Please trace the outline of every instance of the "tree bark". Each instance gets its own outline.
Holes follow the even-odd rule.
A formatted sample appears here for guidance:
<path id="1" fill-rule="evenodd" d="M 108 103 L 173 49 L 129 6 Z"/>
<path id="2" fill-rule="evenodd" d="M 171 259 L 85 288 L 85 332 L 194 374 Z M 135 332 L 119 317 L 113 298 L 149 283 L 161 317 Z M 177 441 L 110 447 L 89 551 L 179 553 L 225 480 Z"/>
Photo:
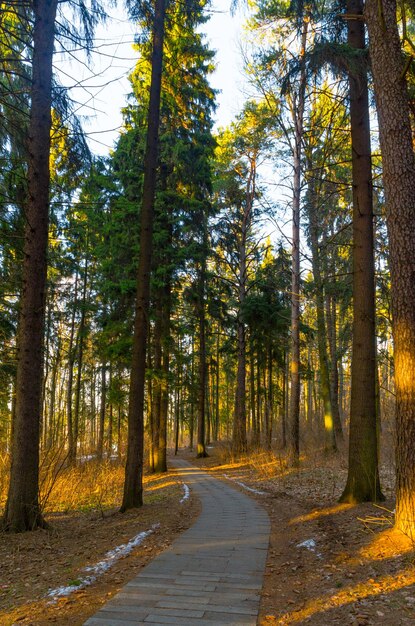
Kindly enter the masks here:
<path id="1" fill-rule="evenodd" d="M 367 501 L 378 501 L 383 498 L 380 488 L 378 465 L 376 418 L 376 349 L 375 326 L 375 297 L 373 219 L 371 156 L 369 110 L 367 76 L 357 76 L 349 72 L 350 111 L 352 147 L 353 211 L 353 333 L 351 379 L 351 391 L 348 476 L 346 486 L 339 501 L 353 503 Z M 365 49 L 365 28 L 362 20 L 348 19 L 348 44 L 356 49 Z M 347 13 L 351 15 L 361 15 L 363 11 L 363 0 L 347 0 Z"/>
<path id="2" fill-rule="evenodd" d="M 387 221 L 390 246 L 389 256 L 391 271 L 396 403 L 396 470 L 397 474 L 395 526 L 414 540 L 415 536 L 415 219 L 415 163 L 403 60 L 396 18 L 396 4 L 394 0 L 367 0 L 365 12 L 369 33 L 369 45 L 375 89 L 383 166 L 383 178 L 387 211 Z"/>
<path id="3" fill-rule="evenodd" d="M 206 449 L 206 381 L 207 374 L 206 357 L 206 322 L 205 299 L 206 267 L 205 251 L 203 250 L 200 271 L 199 269 L 197 310 L 198 314 L 199 338 L 199 367 L 198 394 L 197 449 L 197 457 L 202 458 L 208 456 Z M 205 244 L 207 234 L 205 231 L 203 238 Z M 204 224 L 204 231 L 206 229 Z"/>
<path id="4" fill-rule="evenodd" d="M 104 439 L 105 425 L 106 399 L 107 386 L 106 385 L 106 366 L 103 362 L 101 370 L 101 399 L 98 432 L 97 454 L 97 458 L 100 462 L 103 458 Z"/>
<path id="5" fill-rule="evenodd" d="M 17 343 L 18 349 L 16 396 L 16 413 L 14 423 L 10 480 L 4 518 L 4 527 L 11 531 L 19 532 L 45 526 L 39 503 L 39 452 L 43 357 L 42 353 L 44 326 L 48 237 L 50 172 L 49 168 L 51 116 L 52 66 L 57 0 L 38 0 L 34 5 L 33 56 L 32 67 L 31 105 L 28 144 L 29 161 L 23 270 L 23 284 L 20 305 L 20 317 Z"/>
<path id="6" fill-rule="evenodd" d="M 300 52 L 301 66 L 300 84 L 298 90 L 297 103 L 293 107 L 293 114 L 295 129 L 293 164 L 294 171 L 293 186 L 293 196 L 292 213 L 293 217 L 292 230 L 292 276 L 291 299 L 291 387 L 289 453 L 292 465 L 297 465 L 299 461 L 300 447 L 300 432 L 299 428 L 300 406 L 300 329 L 300 207 L 301 185 L 301 162 L 305 100 L 306 74 L 305 69 L 305 56 L 309 21 L 307 17 L 304 18 Z"/>
<path id="7" fill-rule="evenodd" d="M 156 0 L 153 37 L 152 66 L 144 174 L 143 197 L 141 211 L 140 249 L 137 282 L 137 289 L 130 388 L 128 419 L 128 438 L 123 499 L 120 512 L 143 505 L 143 487 L 142 483 L 143 471 L 144 417 L 145 382 L 149 303 L 150 297 L 150 281 L 154 216 L 154 206 L 158 152 L 158 142 L 159 128 L 165 18 L 166 9 L 164 0 Z"/>
<path id="8" fill-rule="evenodd" d="M 237 373 L 234 418 L 232 442 L 233 450 L 236 454 L 247 450 L 246 413 L 246 330 L 245 323 L 242 317 L 247 288 L 247 240 L 252 220 L 252 213 L 256 190 L 256 158 L 254 154 L 250 159 L 250 166 L 245 197 L 245 204 L 243 211 L 239 244 L 238 292 L 237 337 Z"/>
<path id="9" fill-rule="evenodd" d="M 312 178 L 309 182 L 307 207 L 308 211 L 310 243 L 312 255 L 312 270 L 314 279 L 315 297 L 317 320 L 317 339 L 320 370 L 320 391 L 324 409 L 324 415 L 325 445 L 326 449 L 337 450 L 334 427 L 331 396 L 330 389 L 330 378 L 329 361 L 327 351 L 327 328 L 325 314 L 325 304 L 324 289 L 321 270 L 319 243 L 319 227 L 315 197 L 314 182 Z M 311 172 L 311 163 L 309 163 L 309 169 Z"/>

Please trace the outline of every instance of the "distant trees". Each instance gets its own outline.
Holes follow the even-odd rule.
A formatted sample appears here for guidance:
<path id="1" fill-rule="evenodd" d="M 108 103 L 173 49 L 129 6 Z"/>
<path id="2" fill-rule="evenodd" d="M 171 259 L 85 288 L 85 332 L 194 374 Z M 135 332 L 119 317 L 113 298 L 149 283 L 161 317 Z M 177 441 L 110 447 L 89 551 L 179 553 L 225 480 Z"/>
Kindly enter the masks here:
<path id="1" fill-rule="evenodd" d="M 410 535 L 414 529 L 413 388 L 412 228 L 414 164 L 412 128 L 406 82 L 413 61 L 402 59 L 394 5 L 388 3 L 380 14 L 369 0 L 366 10 L 383 161 L 371 156 L 365 30 L 360 1 L 349 0 L 342 18 L 334 6 L 297 7 L 257 1 L 250 24 L 255 44 L 248 72 L 258 91 L 229 126 L 211 135 L 215 95 L 209 83 L 214 57 L 200 33 L 207 16 L 208 1 L 129 3 L 129 11 L 142 30 L 136 48 L 138 59 L 130 78 L 133 94 L 124 110 L 124 126 L 112 155 L 104 159 L 90 158 L 77 122 L 69 120 L 70 108 L 53 82 L 52 61 L 54 41 L 61 36 L 55 16 L 60 7 L 51 0 L 31 5 L 15 4 L 1 14 L 0 141 L 0 261 L 3 290 L 0 301 L 0 447 L 11 454 L 11 479 L 3 524 L 10 530 L 25 530 L 44 525 L 39 498 L 39 451 L 43 463 L 76 464 L 87 456 L 127 458 L 123 510 L 142 505 L 143 465 L 156 472 L 167 471 L 167 446 L 196 445 L 195 455 L 205 456 L 211 440 L 226 439 L 236 455 L 261 446 L 268 451 L 287 448 L 292 462 L 300 462 L 300 446 L 338 451 L 344 431 L 350 430 L 349 473 L 342 501 L 381 500 L 379 473 L 380 406 L 388 426 L 386 394 L 397 389 L 397 526 Z M 388 261 L 391 265 L 395 360 L 391 356 Z M 90 37 L 97 18 L 87 12 L 79 42 Z M 389 260 L 382 205 L 388 210 Z M 283 213 L 287 207 L 293 231 L 289 236 Z M 375 321 L 379 323 L 381 350 L 376 350 Z M 372 168 L 383 174 L 373 191 Z M 270 222 L 280 231 L 279 241 L 269 231 Z M 373 233 L 373 202 L 376 209 L 376 239 Z M 329 39 L 334 28 L 339 36 L 335 42 Z"/>

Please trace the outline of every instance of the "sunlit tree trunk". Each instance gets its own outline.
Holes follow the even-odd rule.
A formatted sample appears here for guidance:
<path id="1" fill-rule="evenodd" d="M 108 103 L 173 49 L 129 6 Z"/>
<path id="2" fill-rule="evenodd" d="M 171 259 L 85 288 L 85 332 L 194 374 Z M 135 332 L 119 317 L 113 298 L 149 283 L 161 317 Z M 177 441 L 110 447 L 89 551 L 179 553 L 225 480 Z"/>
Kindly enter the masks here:
<path id="1" fill-rule="evenodd" d="M 384 0 L 381 4 L 376 0 L 367 0 L 365 11 L 369 34 L 369 43 L 378 115 L 383 168 L 383 175 L 387 212 L 387 219 L 390 248 L 389 256 L 391 272 L 396 404 L 396 469 L 397 473 L 395 526 L 414 540 L 415 536 L 415 218 L 415 162 L 403 59 L 396 19 L 396 3 L 392 0 Z"/>

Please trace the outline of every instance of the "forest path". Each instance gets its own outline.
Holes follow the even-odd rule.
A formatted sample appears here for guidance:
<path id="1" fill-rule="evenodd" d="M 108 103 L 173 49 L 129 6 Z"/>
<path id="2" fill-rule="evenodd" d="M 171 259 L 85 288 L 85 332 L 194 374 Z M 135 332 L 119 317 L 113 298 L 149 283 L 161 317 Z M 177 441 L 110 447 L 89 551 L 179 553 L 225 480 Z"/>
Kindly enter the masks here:
<path id="1" fill-rule="evenodd" d="M 202 501 L 202 511 L 196 523 L 179 537 L 172 545 L 149 564 L 97 613 L 85 622 L 85 626 L 123 626 L 145 624 L 159 625 L 174 624 L 181 626 L 222 625 L 256 626 L 270 533 L 270 523 L 266 511 L 253 499 L 205 471 L 190 465 L 187 461 L 175 459 L 174 466 L 179 469 L 183 482 L 191 487 Z"/>

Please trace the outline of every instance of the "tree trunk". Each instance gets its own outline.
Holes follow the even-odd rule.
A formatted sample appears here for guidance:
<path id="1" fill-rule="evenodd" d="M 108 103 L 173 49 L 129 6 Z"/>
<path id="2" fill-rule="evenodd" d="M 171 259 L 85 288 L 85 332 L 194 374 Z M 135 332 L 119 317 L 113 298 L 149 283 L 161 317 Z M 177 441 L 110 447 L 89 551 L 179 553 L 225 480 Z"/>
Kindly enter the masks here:
<path id="1" fill-rule="evenodd" d="M 324 289 L 321 271 L 320 255 L 319 248 L 319 226 L 316 202 L 316 195 L 314 187 L 314 179 L 309 180 L 308 197 L 308 210 L 309 226 L 310 244 L 312 255 L 312 269 L 314 280 L 315 298 L 317 318 L 317 338 L 320 373 L 320 391 L 324 409 L 325 446 L 327 450 L 337 450 L 334 427 L 330 389 L 330 378 L 329 363 L 327 351 L 327 329 L 325 315 L 325 304 Z M 312 164 L 309 162 L 309 171 L 312 171 Z"/>
<path id="2" fill-rule="evenodd" d="M 197 458 L 207 457 L 206 444 L 205 438 L 206 434 L 206 379 L 207 375 L 206 358 L 206 323 L 205 300 L 206 264 L 206 260 L 203 256 L 199 272 L 198 299 L 197 305 L 198 313 L 199 337 L 199 369 L 198 392 L 198 420 L 197 443 Z M 207 232 L 203 236 L 205 242 Z"/>
<path id="3" fill-rule="evenodd" d="M 68 449 L 68 461 L 70 465 L 72 465 L 75 457 L 73 429 L 72 395 L 73 391 L 73 373 L 76 353 L 75 342 L 75 323 L 76 309 L 78 298 L 78 273 L 77 271 L 75 276 L 74 297 L 74 301 L 71 322 L 68 355 L 68 375 L 66 399 L 67 411 L 67 427 Z"/>
<path id="4" fill-rule="evenodd" d="M 170 353 L 170 327 L 171 305 L 171 287 L 170 276 L 166 280 L 163 291 L 162 324 L 162 384 L 160 400 L 160 412 L 158 449 L 157 460 L 155 467 L 155 472 L 167 472 L 167 431 L 169 400 L 169 385 Z"/>
<path id="5" fill-rule="evenodd" d="M 71 465 L 76 463 L 77 450 L 79 434 L 79 425 L 80 405 L 83 361 L 84 342 L 86 315 L 86 300 L 87 290 L 88 268 L 88 262 L 86 259 L 85 262 L 82 293 L 81 310 L 81 317 L 78 332 L 78 365 L 76 381 L 73 423 L 72 454 L 69 459 Z"/>
<path id="6" fill-rule="evenodd" d="M 136 304 L 128 418 L 128 438 L 123 499 L 120 512 L 143 505 L 143 487 L 142 482 L 143 470 L 145 377 L 146 365 L 148 321 L 150 291 L 150 281 L 154 216 L 154 204 L 158 155 L 158 143 L 163 55 L 165 16 L 165 0 L 156 0 L 153 34 L 152 66 L 144 174 L 143 196 L 141 210 L 139 266 L 138 267 Z"/>
<path id="7" fill-rule="evenodd" d="M 378 501 L 382 499 L 379 478 L 376 421 L 376 350 L 375 327 L 375 297 L 372 184 L 370 130 L 367 77 L 349 74 L 350 109 L 352 144 L 353 213 L 353 333 L 351 379 L 351 394 L 349 444 L 349 460 L 347 484 L 339 501 L 353 503 L 367 501 Z M 365 49 L 365 28 L 362 20 L 348 19 L 348 44 L 356 49 Z M 361 15 L 363 11 L 363 0 L 347 0 L 347 14 Z"/>
<path id="8" fill-rule="evenodd" d="M 295 129 L 293 164 L 294 173 L 293 184 L 293 197 L 292 212 L 293 216 L 292 233 L 292 276 L 291 299 L 291 389 L 289 454 L 293 465 L 299 464 L 300 442 L 299 420 L 300 414 L 300 282 L 300 213 L 301 179 L 301 162 L 303 131 L 303 123 L 305 103 L 305 88 L 306 84 L 305 57 L 309 21 L 307 17 L 304 17 L 300 54 L 301 66 L 300 84 L 298 89 L 297 102 L 293 107 L 293 114 Z"/>
<path id="9" fill-rule="evenodd" d="M 415 536 L 415 219 L 415 164 L 406 85 L 402 55 L 396 19 L 396 3 L 392 0 L 379 4 L 378 0 L 367 0 L 365 12 L 369 33 L 369 43 L 377 106 L 383 167 L 383 178 L 387 211 L 387 219 L 390 248 L 389 256 L 391 273 L 396 402 L 396 470 L 397 474 L 395 526 L 414 540 Z"/>
<path id="10" fill-rule="evenodd" d="M 103 458 L 104 437 L 105 427 L 105 423 L 106 401 L 106 368 L 105 364 L 102 364 L 101 373 L 101 395 L 100 414 L 98 435 L 97 454 L 97 458 L 100 462 Z"/>
<path id="11" fill-rule="evenodd" d="M 253 205 L 256 191 L 256 159 L 254 155 L 250 159 L 250 166 L 249 175 L 246 188 L 244 212 L 242 220 L 239 247 L 238 292 L 237 338 L 237 373 L 235 405 L 232 444 L 233 450 L 236 454 L 247 450 L 246 415 L 246 332 L 245 323 L 242 317 L 247 288 L 247 253 L 246 249 L 248 234 L 251 226 Z"/>
<path id="12" fill-rule="evenodd" d="M 39 0 L 33 5 L 34 15 L 31 103 L 28 143 L 29 160 L 23 271 L 23 284 L 20 305 L 20 317 L 17 343 L 18 351 L 16 394 L 16 411 L 13 434 L 10 482 L 3 523 L 7 530 L 18 532 L 45 526 L 39 503 L 39 450 L 43 357 L 42 353 L 44 324 L 49 210 L 49 193 L 50 173 L 49 166 L 51 123 L 52 61 L 54 43 L 57 0 Z"/>
<path id="13" fill-rule="evenodd" d="M 258 448 L 260 443 L 259 438 L 258 415 L 256 403 L 255 371 L 255 361 L 254 346 L 251 338 L 250 361 L 250 371 L 249 375 L 250 381 L 250 396 L 251 404 L 252 426 L 252 432 L 251 445 L 254 449 Z"/>
<path id="14" fill-rule="evenodd" d="M 329 344 L 331 366 L 330 371 L 330 382 L 333 420 L 336 439 L 338 443 L 344 440 L 343 430 L 340 413 L 339 396 L 339 374 L 337 350 L 337 305 L 335 296 L 331 296 L 328 300 L 327 323 L 327 329 Z"/>
<path id="15" fill-rule="evenodd" d="M 284 450 L 287 446 L 287 425 L 288 391 L 288 382 L 289 372 L 288 355 L 286 350 L 284 350 L 284 367 L 282 373 L 283 380 L 282 389 L 281 421 L 281 439 L 282 447 Z"/>

